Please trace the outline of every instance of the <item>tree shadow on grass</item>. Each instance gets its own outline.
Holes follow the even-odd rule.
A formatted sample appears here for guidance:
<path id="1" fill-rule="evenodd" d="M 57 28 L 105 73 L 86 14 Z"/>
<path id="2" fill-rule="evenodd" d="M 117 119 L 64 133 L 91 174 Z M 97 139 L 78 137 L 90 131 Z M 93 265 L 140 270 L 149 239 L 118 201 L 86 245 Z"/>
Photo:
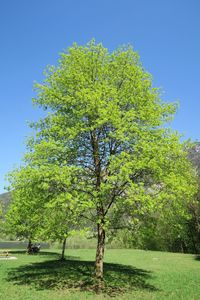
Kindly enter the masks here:
<path id="1" fill-rule="evenodd" d="M 73 259 L 65 259 L 64 261 L 56 260 L 47 261 L 23 266 L 13 269 L 8 274 L 7 280 L 19 285 L 29 285 L 38 290 L 49 289 L 55 289 L 59 290 L 64 289 L 68 289 L 84 291 L 98 292 L 99 291 L 93 278 L 94 262 L 77 260 Z M 121 293 L 130 292 L 137 289 L 145 289 L 151 291 L 156 291 L 157 289 L 146 281 L 152 276 L 150 272 L 145 270 L 119 264 L 105 263 L 104 266 L 104 282 L 102 292 L 111 296 L 115 296 Z"/>

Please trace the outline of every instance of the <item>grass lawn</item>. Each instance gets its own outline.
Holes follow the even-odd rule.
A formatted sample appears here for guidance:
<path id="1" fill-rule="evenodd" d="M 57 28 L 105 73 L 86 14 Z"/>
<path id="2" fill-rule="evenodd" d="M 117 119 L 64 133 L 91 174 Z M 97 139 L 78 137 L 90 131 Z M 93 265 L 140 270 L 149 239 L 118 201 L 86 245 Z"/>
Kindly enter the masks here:
<path id="1" fill-rule="evenodd" d="M 105 284 L 104 293 L 98 295 L 93 292 L 90 278 L 93 270 L 95 250 L 89 249 L 67 250 L 66 249 L 67 258 L 65 262 L 58 261 L 59 258 L 57 250 L 53 251 L 42 252 L 38 255 L 29 256 L 19 250 L 12 251 L 12 255 L 16 256 L 18 260 L 0 260 L 0 299 L 9 300 L 57 300 L 110 299 L 114 297 L 114 299 L 155 299 L 159 300 L 166 299 L 176 300 L 185 299 L 191 300 L 196 299 L 200 299 L 200 261 L 195 255 L 169 253 L 126 249 L 107 250 L 105 257 Z"/>

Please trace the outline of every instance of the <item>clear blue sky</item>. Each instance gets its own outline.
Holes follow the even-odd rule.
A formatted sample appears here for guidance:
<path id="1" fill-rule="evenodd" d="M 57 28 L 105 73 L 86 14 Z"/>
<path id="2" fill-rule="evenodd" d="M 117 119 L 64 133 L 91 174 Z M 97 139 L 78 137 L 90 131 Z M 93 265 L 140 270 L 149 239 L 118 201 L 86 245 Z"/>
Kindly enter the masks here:
<path id="1" fill-rule="evenodd" d="M 153 76 L 155 86 L 162 87 L 165 92 L 163 98 L 168 101 L 180 100 L 180 108 L 172 125 L 173 128 L 185 134 L 185 138 L 190 138 L 194 140 L 200 140 L 199 118 L 200 112 L 200 75 L 199 71 L 200 63 L 200 1 L 195 0 L 52 0 L 9 0 L 0 2 L 0 36 L 1 40 L 0 55 L 0 96 L 1 106 L 0 129 L 1 142 L 0 153 L 0 192 L 3 192 L 5 174 L 18 164 L 25 149 L 24 142 L 30 131 L 27 125 L 27 120 L 36 120 L 41 114 L 38 109 L 32 107 L 31 99 L 33 95 L 33 81 L 42 81 L 43 77 L 42 72 L 47 64 L 56 64 L 60 52 L 68 47 L 75 41 L 79 44 L 85 44 L 93 37 L 111 50 L 122 44 L 131 43 L 139 53 L 144 66 Z"/>

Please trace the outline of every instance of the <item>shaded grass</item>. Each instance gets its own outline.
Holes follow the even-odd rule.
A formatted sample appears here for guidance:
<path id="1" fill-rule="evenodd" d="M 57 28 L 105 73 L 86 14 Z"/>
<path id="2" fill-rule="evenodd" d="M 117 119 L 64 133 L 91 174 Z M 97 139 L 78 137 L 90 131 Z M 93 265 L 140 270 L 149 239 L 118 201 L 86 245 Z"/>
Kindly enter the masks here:
<path id="1" fill-rule="evenodd" d="M 8 280 L 18 285 L 29 285 L 39 290 L 42 289 L 54 289 L 58 290 L 67 289 L 73 289 L 96 292 L 98 291 L 97 286 L 93 277 L 94 263 L 90 261 L 85 261 L 70 259 L 63 261 L 54 260 L 35 263 L 29 265 L 21 266 L 8 273 Z M 150 276 L 150 272 L 145 270 L 136 268 L 131 266 L 125 266 L 120 264 L 106 263 L 104 265 L 104 286 L 102 292 L 111 296 L 119 295 L 119 293 L 131 292 L 136 289 L 141 289 L 156 290 L 154 286 L 147 283 L 146 281 Z"/>

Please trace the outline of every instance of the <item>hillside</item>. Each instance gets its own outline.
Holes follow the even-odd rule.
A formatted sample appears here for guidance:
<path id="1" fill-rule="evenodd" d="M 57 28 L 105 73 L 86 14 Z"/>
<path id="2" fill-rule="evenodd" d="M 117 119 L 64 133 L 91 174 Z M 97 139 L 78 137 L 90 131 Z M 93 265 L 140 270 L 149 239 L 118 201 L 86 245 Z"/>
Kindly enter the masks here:
<path id="1" fill-rule="evenodd" d="M 198 143 L 195 143 L 195 146 L 189 150 L 189 158 L 192 162 L 194 166 L 200 174 L 200 142 L 196 142 Z"/>
<path id="2" fill-rule="evenodd" d="M 5 213 L 11 201 L 11 193 L 9 192 L 7 192 L 0 195 L 0 203 L 2 206 L 4 214 Z"/>

